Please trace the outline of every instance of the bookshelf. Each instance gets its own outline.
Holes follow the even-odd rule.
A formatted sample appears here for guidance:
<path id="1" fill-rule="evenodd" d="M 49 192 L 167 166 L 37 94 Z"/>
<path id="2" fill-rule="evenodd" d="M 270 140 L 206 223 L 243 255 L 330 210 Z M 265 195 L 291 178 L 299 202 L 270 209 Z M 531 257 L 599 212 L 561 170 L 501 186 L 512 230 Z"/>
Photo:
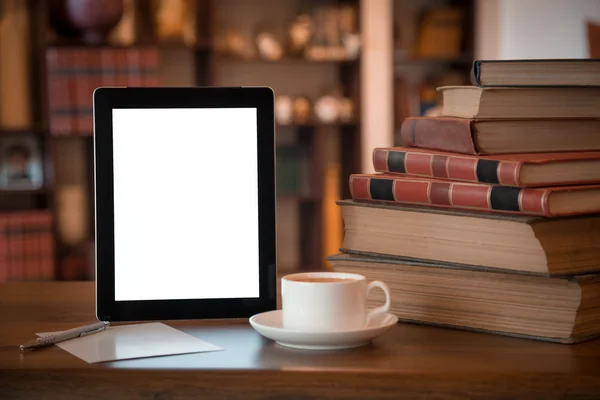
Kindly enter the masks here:
<path id="1" fill-rule="evenodd" d="M 135 40 L 128 44 L 105 43 L 90 45 L 58 35 L 50 24 L 51 8 L 61 1 L 45 2 L 25 0 L 29 12 L 31 109 L 33 115 L 31 127 L 14 130 L 0 130 L 0 137 L 29 133 L 39 137 L 42 148 L 45 180 L 43 189 L 8 192 L 0 191 L 0 212 L 33 209 L 47 210 L 53 217 L 55 280 L 92 279 L 94 242 L 93 139 L 90 127 L 82 130 L 77 129 L 92 121 L 82 122 L 67 133 L 53 134 L 53 111 L 49 105 L 49 69 L 46 57 L 49 49 L 78 51 L 125 50 L 144 47 L 154 49 L 159 53 L 158 74 L 161 86 L 217 86 L 264 85 L 274 87 L 276 94 L 308 97 L 311 105 L 323 95 L 333 91 L 353 100 L 354 118 L 344 122 L 323 122 L 313 116 L 302 122 L 276 125 L 277 145 L 300 147 L 305 155 L 307 188 L 304 192 L 278 193 L 278 207 L 281 223 L 278 227 L 279 251 L 285 255 L 278 265 L 285 271 L 323 268 L 326 236 L 341 237 L 341 232 L 329 232 L 324 223 L 328 209 L 324 204 L 349 195 L 347 187 L 348 175 L 360 169 L 359 59 L 313 59 L 285 55 L 274 62 L 257 57 L 243 58 L 223 53 L 217 46 L 222 25 L 253 35 L 253 28 L 263 23 L 274 27 L 283 45 L 286 27 L 298 13 L 309 13 L 323 3 L 310 0 L 291 0 L 284 2 L 273 0 L 195 0 L 195 39 L 193 43 L 178 40 L 160 41 L 152 27 L 152 13 L 150 1 L 132 0 L 135 11 L 134 28 Z M 351 5 L 358 12 L 359 0 L 340 0 L 325 3 L 329 6 Z M 339 188 L 334 197 L 326 186 Z"/>
<path id="2" fill-rule="evenodd" d="M 441 98 L 435 91 L 436 86 L 468 84 L 470 70 L 474 57 L 474 32 L 475 0 L 394 0 L 394 53 L 393 57 L 394 67 L 394 108 L 395 144 L 400 145 L 399 130 L 402 122 L 406 117 L 423 115 L 428 111 L 435 112 L 435 107 L 439 105 Z"/>

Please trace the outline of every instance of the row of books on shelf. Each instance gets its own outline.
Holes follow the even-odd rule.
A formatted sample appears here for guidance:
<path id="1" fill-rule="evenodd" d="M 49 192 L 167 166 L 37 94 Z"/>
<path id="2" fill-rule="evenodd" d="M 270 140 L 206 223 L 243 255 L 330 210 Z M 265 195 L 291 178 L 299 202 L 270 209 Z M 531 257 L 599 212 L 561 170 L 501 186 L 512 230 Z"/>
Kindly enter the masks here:
<path id="1" fill-rule="evenodd" d="M 283 195 L 295 195 L 299 196 L 308 195 L 310 191 L 309 184 L 309 157 L 304 146 L 297 144 L 279 145 L 276 150 L 276 185 L 278 194 Z"/>
<path id="2" fill-rule="evenodd" d="M 403 146 L 373 149 L 373 167 L 377 173 L 351 175 L 349 183 L 353 200 L 339 201 L 345 225 L 345 236 L 340 254 L 328 257 L 335 270 L 358 273 L 388 282 L 393 295 L 391 310 L 403 321 L 495 333 L 565 343 L 579 342 L 600 336 L 600 125 L 600 79 L 600 60 L 579 61 L 555 60 L 551 61 L 475 62 L 472 86 L 441 88 L 444 98 L 441 116 L 408 118 L 402 124 Z M 381 302 L 382 298 L 374 297 L 372 303 Z M 495 87 L 484 87 L 487 82 Z"/>
<path id="3" fill-rule="evenodd" d="M 50 47 L 46 52 L 49 120 L 50 133 L 54 135 L 70 135 L 75 134 L 88 135 L 93 133 L 93 93 L 96 88 L 104 86 L 128 87 L 155 87 L 160 85 L 159 72 L 159 51 L 153 47 L 112 48 L 108 47 Z"/>
<path id="4" fill-rule="evenodd" d="M 33 210 L 31 211 L 0 212 L 0 282 L 27 280 L 51 280 L 55 278 L 54 257 L 54 243 L 52 229 L 52 216 L 49 210 Z"/>

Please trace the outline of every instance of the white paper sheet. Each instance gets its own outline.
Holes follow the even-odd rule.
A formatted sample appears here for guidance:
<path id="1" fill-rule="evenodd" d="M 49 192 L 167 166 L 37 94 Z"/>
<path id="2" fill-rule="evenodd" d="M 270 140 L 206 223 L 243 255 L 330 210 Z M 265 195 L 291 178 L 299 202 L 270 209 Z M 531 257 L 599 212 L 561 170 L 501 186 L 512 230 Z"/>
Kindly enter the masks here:
<path id="1" fill-rule="evenodd" d="M 79 358 L 89 363 L 95 363 L 119 360 L 181 354 L 217 351 L 224 349 L 197 338 L 161 323 L 147 323 L 143 324 L 117 326 L 111 327 L 101 332 L 63 342 L 56 345 Z M 36 333 L 40 337 L 52 334 L 52 332 Z"/>

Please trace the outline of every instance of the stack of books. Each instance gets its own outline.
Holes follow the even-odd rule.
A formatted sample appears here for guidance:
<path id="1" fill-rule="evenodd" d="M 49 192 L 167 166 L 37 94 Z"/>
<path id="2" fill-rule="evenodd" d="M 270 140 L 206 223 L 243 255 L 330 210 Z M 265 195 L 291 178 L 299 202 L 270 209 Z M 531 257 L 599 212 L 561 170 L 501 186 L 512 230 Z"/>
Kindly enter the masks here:
<path id="1" fill-rule="evenodd" d="M 600 150 L 600 87 L 600 60 L 530 60 L 526 61 L 476 61 L 473 67 L 473 86 L 440 88 L 444 100 L 442 116 L 407 118 L 402 125 L 403 147 L 379 148 L 373 151 L 373 165 L 378 174 L 357 174 L 350 177 L 351 200 L 340 202 L 345 225 L 345 235 L 341 254 L 328 257 L 335 270 L 356 273 L 387 282 L 393 294 L 391 311 L 405 321 L 497 333 L 567 343 L 583 341 L 600 336 Z M 370 303 L 382 302 L 384 297 L 373 292 Z"/>
<path id="2" fill-rule="evenodd" d="M 17 211 L 0 213 L 0 283 L 10 281 L 39 280 L 51 280 L 55 278 L 54 257 L 54 244 L 52 232 L 52 214 L 47 210 L 32 210 L 30 211 Z"/>

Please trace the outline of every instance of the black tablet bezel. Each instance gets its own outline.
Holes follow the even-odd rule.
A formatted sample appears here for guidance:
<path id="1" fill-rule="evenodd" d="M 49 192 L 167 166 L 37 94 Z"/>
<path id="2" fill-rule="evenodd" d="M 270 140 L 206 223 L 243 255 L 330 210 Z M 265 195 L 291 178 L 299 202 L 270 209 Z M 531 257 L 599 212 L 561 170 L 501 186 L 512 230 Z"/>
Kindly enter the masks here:
<path id="1" fill-rule="evenodd" d="M 243 318 L 276 308 L 276 263 L 275 178 L 274 95 L 272 89 L 265 87 L 246 88 L 98 88 L 94 93 L 94 158 L 96 237 L 96 306 L 97 319 L 105 321 L 126 321 Z M 120 108 L 245 108 L 257 108 L 257 128 L 259 235 L 259 298 L 235 299 L 214 299 L 115 301 L 113 155 L 112 110 Z M 239 179 L 243 179 L 245 165 L 240 167 Z M 227 264 L 227 255 L 223 253 L 223 263 Z M 223 160 L 231 163 L 236 160 Z"/>

